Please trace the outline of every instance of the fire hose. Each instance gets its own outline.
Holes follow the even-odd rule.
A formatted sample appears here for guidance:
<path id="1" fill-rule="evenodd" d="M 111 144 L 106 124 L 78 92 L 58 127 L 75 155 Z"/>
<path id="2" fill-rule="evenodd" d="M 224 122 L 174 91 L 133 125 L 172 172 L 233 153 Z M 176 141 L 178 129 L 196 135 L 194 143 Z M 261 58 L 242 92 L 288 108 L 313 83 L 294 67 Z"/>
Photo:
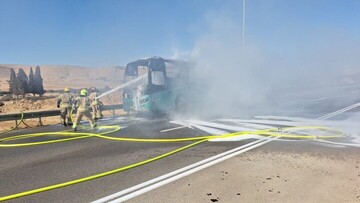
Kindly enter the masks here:
<path id="1" fill-rule="evenodd" d="M 93 175 L 61 183 L 40 188 L 6 196 L 0 197 L 0 201 L 4 201 L 29 195 L 68 186 L 87 181 L 99 178 L 123 171 L 143 165 L 169 156 L 184 150 L 200 144 L 212 139 L 219 138 L 227 138 L 239 136 L 254 135 L 258 135 L 292 139 L 318 139 L 337 138 L 345 136 L 345 134 L 338 130 L 322 126 L 303 126 L 282 128 L 281 131 L 277 128 L 245 132 L 238 132 L 219 135 L 209 135 L 196 137 L 178 138 L 168 138 L 156 139 L 138 138 L 120 137 L 108 136 L 109 134 L 117 132 L 121 130 L 121 126 L 101 126 L 97 129 L 106 131 L 101 133 L 85 132 L 69 132 L 65 131 L 57 132 L 53 132 L 35 133 L 19 135 L 6 138 L 0 139 L 0 147 L 22 147 L 61 142 L 87 138 L 99 138 L 114 141 L 141 142 L 178 142 L 197 141 L 185 146 L 154 157 L 146 160 L 125 166 L 116 169 Z M 12 144 L 6 142 L 43 136 L 53 135 L 67 136 L 67 138 L 36 142 Z M 316 130 L 322 132 L 331 132 L 330 135 L 324 135 L 294 134 L 293 131 L 298 131 L 301 130 Z M 88 128 L 82 127 L 86 130 Z"/>

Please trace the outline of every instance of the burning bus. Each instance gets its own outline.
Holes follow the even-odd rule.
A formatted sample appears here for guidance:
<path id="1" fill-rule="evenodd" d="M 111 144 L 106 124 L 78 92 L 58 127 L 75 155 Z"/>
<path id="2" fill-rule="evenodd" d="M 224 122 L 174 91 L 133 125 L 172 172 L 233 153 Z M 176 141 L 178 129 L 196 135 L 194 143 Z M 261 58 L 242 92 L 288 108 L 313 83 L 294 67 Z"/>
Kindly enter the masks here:
<path id="1" fill-rule="evenodd" d="M 130 85 L 123 89 L 123 100 L 124 110 L 127 112 L 143 113 L 147 112 L 158 113 L 166 113 L 175 112 L 182 113 L 188 110 L 188 105 L 189 97 L 188 93 L 189 87 L 189 73 L 190 65 L 186 61 L 178 60 L 166 59 L 159 57 L 150 57 L 148 58 L 144 58 L 128 63 L 125 68 L 124 79 L 125 83 L 129 81 L 135 81 Z"/>

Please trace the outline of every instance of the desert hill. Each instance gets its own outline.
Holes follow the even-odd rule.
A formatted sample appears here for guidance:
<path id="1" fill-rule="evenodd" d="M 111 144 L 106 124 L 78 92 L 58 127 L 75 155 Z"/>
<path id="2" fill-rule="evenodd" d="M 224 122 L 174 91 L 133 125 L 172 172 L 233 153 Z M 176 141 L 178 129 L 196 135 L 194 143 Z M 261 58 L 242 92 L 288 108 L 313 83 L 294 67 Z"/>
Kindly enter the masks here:
<path id="1" fill-rule="evenodd" d="M 61 89 L 65 87 L 80 88 L 94 86 L 101 88 L 107 86 L 112 87 L 118 85 L 122 82 L 124 69 L 121 69 L 115 72 L 115 67 L 99 67 L 95 68 L 65 65 L 39 65 L 41 70 L 41 74 L 43 78 L 44 82 L 44 88 L 48 90 L 52 89 Z M 22 68 L 28 75 L 31 67 L 35 70 L 36 65 L 27 65 L 5 64 L 0 64 L 0 91 L 8 91 L 8 85 L 7 81 L 10 77 L 10 69 L 13 68 L 17 72 L 19 68 Z"/>

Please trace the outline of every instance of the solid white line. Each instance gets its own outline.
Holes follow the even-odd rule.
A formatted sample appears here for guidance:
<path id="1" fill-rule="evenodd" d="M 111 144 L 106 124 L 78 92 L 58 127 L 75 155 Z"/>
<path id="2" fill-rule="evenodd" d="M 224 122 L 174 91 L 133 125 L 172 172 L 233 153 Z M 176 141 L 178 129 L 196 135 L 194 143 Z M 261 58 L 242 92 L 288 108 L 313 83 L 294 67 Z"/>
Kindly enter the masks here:
<path id="1" fill-rule="evenodd" d="M 315 119 L 313 119 L 302 117 L 297 117 L 281 116 L 256 116 L 253 118 L 260 119 L 266 119 L 279 120 L 283 120 L 295 122 L 311 122 Z"/>
<path id="2" fill-rule="evenodd" d="M 331 113 L 326 115 L 319 118 L 317 119 L 320 120 L 321 120 L 329 118 L 337 115 L 342 113 L 343 112 L 347 111 L 348 110 L 352 110 L 350 109 L 354 108 L 358 106 L 355 104 L 344 108 Z"/>
<path id="3" fill-rule="evenodd" d="M 157 182 L 161 181 L 165 179 L 181 173 L 186 171 L 204 164 L 212 161 L 230 154 L 240 150 L 246 148 L 264 141 L 268 139 L 261 139 L 233 149 L 214 156 L 203 160 L 198 162 L 182 168 L 169 173 L 156 178 L 148 181 L 129 188 L 116 193 L 105 197 L 95 201 L 92 203 L 99 203 L 106 202 L 112 199 L 119 197 L 128 193 L 133 192 Z"/>
<path id="4" fill-rule="evenodd" d="M 271 138 L 264 141 L 256 144 L 236 152 L 227 155 L 207 163 L 179 174 L 169 178 L 156 183 L 147 187 L 141 189 L 134 192 L 121 197 L 109 202 L 114 203 L 123 202 L 150 191 L 164 185 L 187 176 L 201 170 L 221 162 L 233 157 L 241 154 L 255 148 L 260 147 L 260 146 L 272 141 L 278 138 Z"/>
<path id="5" fill-rule="evenodd" d="M 324 120 L 335 116 L 350 110 L 359 106 L 360 106 L 360 103 L 355 103 L 357 104 L 354 104 L 339 110 L 332 113 L 326 115 L 319 118 L 317 119 L 320 120 Z"/>
<path id="6" fill-rule="evenodd" d="M 335 142 L 323 140 L 315 140 L 322 143 L 332 144 L 334 145 L 347 146 L 356 147 L 360 147 L 360 144 L 354 143 L 347 143 Z"/>
<path id="7" fill-rule="evenodd" d="M 180 126 L 178 127 L 172 128 L 160 131 L 161 132 L 166 132 L 175 130 L 184 128 L 188 128 L 188 126 Z"/>
<path id="8" fill-rule="evenodd" d="M 253 123 L 257 124 L 272 125 L 280 125 L 289 126 L 302 125 L 306 125 L 309 123 L 299 122 L 282 121 L 270 120 L 262 120 L 251 119 L 247 120 L 238 120 L 238 122 L 245 123 Z"/>

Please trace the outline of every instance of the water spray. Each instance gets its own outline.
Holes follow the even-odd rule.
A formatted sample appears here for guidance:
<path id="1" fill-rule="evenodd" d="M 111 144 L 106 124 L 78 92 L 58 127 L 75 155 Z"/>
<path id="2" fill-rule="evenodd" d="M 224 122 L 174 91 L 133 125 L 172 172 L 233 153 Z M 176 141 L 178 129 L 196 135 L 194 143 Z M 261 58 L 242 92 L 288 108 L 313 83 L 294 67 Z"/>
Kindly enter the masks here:
<path id="1" fill-rule="evenodd" d="M 117 87 L 106 92 L 102 94 L 95 98 L 98 99 L 114 92 L 120 89 L 124 89 L 123 88 L 128 86 L 134 83 L 139 81 L 147 76 L 147 74 L 145 74 L 137 78 L 135 78 L 135 79 L 128 82 Z"/>

